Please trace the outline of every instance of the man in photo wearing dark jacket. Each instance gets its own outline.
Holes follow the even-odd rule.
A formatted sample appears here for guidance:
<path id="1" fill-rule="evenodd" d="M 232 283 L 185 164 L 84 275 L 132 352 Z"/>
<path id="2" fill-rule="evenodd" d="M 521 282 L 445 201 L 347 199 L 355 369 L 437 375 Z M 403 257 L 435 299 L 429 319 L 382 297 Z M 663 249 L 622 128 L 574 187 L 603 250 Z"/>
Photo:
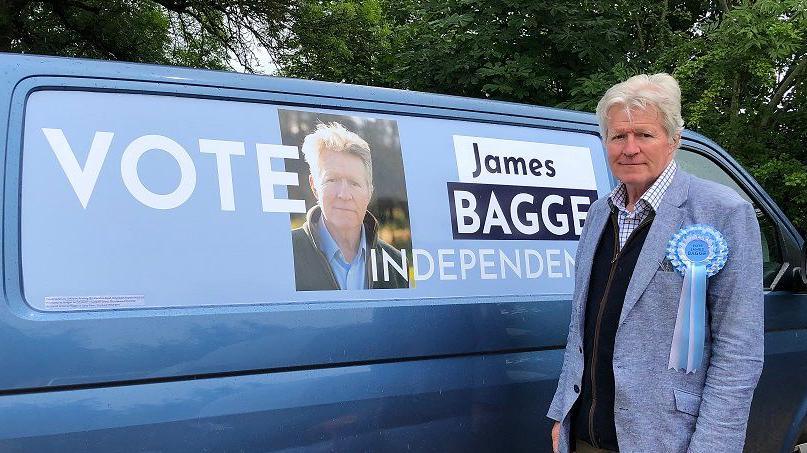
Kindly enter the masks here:
<path id="1" fill-rule="evenodd" d="M 397 263 L 401 263 L 401 253 L 378 237 L 379 222 L 367 209 L 373 193 L 372 158 L 368 142 L 338 123 L 318 125 L 317 130 L 305 137 L 301 149 L 310 169 L 309 183 L 318 203 L 307 212 L 305 224 L 292 231 L 296 286 L 297 290 L 317 290 L 403 288 L 409 287 L 407 280 L 395 270 L 385 273 L 383 263 L 384 254 Z"/>

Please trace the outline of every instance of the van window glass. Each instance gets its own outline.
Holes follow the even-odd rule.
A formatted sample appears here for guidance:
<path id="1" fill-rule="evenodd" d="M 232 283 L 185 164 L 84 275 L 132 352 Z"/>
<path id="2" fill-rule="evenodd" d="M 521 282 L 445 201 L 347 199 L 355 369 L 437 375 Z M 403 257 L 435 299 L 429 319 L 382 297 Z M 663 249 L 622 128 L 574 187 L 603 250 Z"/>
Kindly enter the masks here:
<path id="1" fill-rule="evenodd" d="M 442 298 L 462 298 L 466 304 L 492 296 L 555 297 L 572 293 L 577 242 L 591 202 L 608 193 L 610 184 L 601 142 L 595 134 L 444 118 L 286 106 L 269 103 L 127 93 L 42 90 L 28 96 L 22 154 L 20 225 L 22 284 L 26 300 L 33 308 L 49 311 L 233 305 L 354 302 L 413 303 Z"/>
<path id="2" fill-rule="evenodd" d="M 706 156 L 684 149 L 679 149 L 676 156 L 676 160 L 683 170 L 702 178 L 710 180 L 732 188 L 743 198 L 752 203 L 755 210 L 760 227 L 763 256 L 763 281 L 765 288 L 768 288 L 781 268 L 783 261 L 776 226 L 768 214 L 764 212 L 751 196 L 734 181 L 729 174 Z"/>

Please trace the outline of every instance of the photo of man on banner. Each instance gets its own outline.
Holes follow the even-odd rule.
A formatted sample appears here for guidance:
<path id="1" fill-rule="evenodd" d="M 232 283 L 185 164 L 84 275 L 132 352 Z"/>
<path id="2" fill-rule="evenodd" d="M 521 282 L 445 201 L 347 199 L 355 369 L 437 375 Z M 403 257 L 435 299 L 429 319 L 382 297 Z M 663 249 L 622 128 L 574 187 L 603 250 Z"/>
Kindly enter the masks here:
<path id="1" fill-rule="evenodd" d="M 381 224 L 369 208 L 375 190 L 373 179 L 373 157 L 369 143 L 339 122 L 333 121 L 328 123 L 318 122 L 314 131 L 307 134 L 302 141 L 301 152 L 308 167 L 307 184 L 316 203 L 306 212 L 304 223 L 292 231 L 296 286 L 297 291 L 326 290 L 350 290 L 408 288 L 408 272 L 399 250 L 379 236 Z M 390 263 L 397 263 L 404 273 L 390 269 Z"/>

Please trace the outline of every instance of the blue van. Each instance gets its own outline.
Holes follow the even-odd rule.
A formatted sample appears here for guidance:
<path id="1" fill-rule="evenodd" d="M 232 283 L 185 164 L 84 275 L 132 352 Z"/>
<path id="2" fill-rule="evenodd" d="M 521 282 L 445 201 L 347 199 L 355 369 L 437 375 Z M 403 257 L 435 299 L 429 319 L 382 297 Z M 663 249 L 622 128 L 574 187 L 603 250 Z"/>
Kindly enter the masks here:
<path id="1" fill-rule="evenodd" d="M 2 268 L 4 288 L 0 317 L 0 452 L 234 451 L 551 451 L 547 410 L 557 384 L 568 326 L 577 241 L 590 204 L 613 187 L 594 115 L 572 111 L 404 91 L 170 67 L 0 54 L 0 137 L 2 141 Z M 765 366 L 752 406 L 746 452 L 807 451 L 807 302 L 804 240 L 773 201 L 727 152 L 705 137 L 686 130 L 676 158 L 685 170 L 731 187 L 755 206 L 762 232 L 765 277 Z M 368 196 L 346 209 L 318 189 L 324 171 L 309 148 L 324 135 L 334 134 L 369 152 L 355 168 L 369 176 Z M 360 228 L 363 260 L 353 287 L 330 264 L 329 242 L 318 228 L 329 209 L 343 209 L 347 224 Z M 364 190 L 361 183 L 346 177 L 339 191 Z"/>

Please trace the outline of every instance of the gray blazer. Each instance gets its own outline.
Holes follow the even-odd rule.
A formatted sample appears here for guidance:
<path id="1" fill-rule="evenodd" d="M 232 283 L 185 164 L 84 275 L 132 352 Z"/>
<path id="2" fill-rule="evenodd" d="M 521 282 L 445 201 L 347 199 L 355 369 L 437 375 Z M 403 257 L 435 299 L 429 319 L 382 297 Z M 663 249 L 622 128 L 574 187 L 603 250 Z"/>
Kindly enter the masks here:
<path id="1" fill-rule="evenodd" d="M 741 452 L 744 445 L 746 426 L 752 398 L 763 364 L 763 309 L 762 254 L 759 228 L 753 207 L 730 188 L 689 175 L 679 168 L 665 193 L 640 254 L 626 294 L 615 339 L 613 366 L 615 385 L 615 425 L 620 452 Z M 681 275 L 661 268 L 668 239 L 681 228 L 693 224 L 710 224 L 722 233 L 729 246 L 729 258 L 724 268 L 707 282 L 707 323 L 703 364 L 694 374 L 668 369 L 668 362 L 683 279 Z M 605 197 L 592 204 L 579 242 L 570 325 L 563 365 L 557 389 L 547 416 L 561 423 L 560 452 L 569 452 L 570 411 L 578 396 L 573 387 L 581 385 L 584 363 L 581 352 L 586 298 L 594 253 L 611 211 Z"/>

